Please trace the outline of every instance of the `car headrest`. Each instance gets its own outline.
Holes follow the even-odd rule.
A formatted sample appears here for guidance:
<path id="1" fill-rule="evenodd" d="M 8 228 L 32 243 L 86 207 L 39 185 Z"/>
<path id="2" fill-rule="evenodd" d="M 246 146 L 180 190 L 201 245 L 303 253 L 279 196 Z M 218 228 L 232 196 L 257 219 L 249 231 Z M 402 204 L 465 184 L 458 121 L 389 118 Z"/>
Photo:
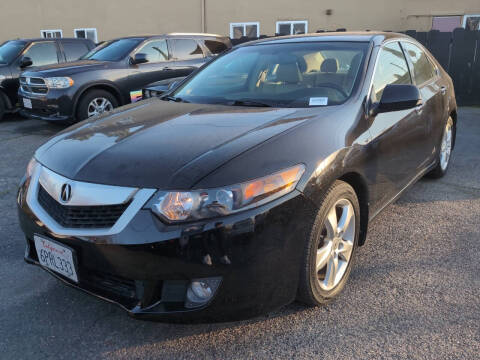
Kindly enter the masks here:
<path id="1" fill-rule="evenodd" d="M 338 60 L 334 58 L 328 58 L 324 60 L 321 65 L 320 71 L 326 73 L 336 73 L 338 69 Z"/>
<path id="2" fill-rule="evenodd" d="M 356 77 L 356 74 L 362 58 L 362 54 L 358 53 L 360 54 L 356 54 L 352 60 L 350 65 L 349 74 L 347 75 L 351 76 Z"/>
<path id="3" fill-rule="evenodd" d="M 280 63 L 276 72 L 276 77 L 277 81 L 280 81 L 286 83 L 297 83 L 301 81 L 301 74 L 299 70 L 299 68 L 296 62 L 290 62 L 288 63 Z"/>

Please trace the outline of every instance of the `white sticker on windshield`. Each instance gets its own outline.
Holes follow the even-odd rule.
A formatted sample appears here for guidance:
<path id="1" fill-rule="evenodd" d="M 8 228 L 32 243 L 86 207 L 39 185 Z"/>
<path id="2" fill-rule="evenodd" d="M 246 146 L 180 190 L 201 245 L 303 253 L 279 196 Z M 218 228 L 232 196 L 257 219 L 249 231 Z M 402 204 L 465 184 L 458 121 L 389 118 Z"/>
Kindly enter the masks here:
<path id="1" fill-rule="evenodd" d="M 309 106 L 324 106 L 328 105 L 328 98 L 326 97 L 311 97 L 309 101 Z"/>

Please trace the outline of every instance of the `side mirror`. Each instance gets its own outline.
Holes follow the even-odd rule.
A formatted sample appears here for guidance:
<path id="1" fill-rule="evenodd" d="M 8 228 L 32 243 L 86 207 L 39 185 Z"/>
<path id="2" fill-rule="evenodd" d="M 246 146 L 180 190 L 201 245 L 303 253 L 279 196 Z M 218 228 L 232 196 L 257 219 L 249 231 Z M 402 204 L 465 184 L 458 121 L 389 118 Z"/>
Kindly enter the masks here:
<path id="1" fill-rule="evenodd" d="M 20 61 L 20 68 L 24 68 L 32 65 L 33 63 L 32 59 L 29 57 L 24 56 Z"/>
<path id="2" fill-rule="evenodd" d="M 413 85 L 396 85 L 390 84 L 385 87 L 380 102 L 374 104 L 370 112 L 373 117 L 380 113 L 412 109 L 422 104 L 421 96 L 418 88 Z"/>
<path id="3" fill-rule="evenodd" d="M 143 53 L 137 53 L 131 61 L 132 65 L 136 65 L 149 62 L 148 61 L 147 54 Z"/>

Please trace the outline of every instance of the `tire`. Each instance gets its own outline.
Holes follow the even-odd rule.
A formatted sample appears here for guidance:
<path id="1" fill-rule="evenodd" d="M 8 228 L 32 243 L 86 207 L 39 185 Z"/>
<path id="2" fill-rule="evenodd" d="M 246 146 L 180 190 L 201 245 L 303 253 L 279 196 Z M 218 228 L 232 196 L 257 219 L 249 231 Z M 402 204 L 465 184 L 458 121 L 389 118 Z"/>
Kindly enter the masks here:
<path id="1" fill-rule="evenodd" d="M 3 99 L 2 98 L 0 93 L 0 121 L 2 120 L 6 111 L 6 107 Z"/>
<path id="2" fill-rule="evenodd" d="M 83 95 L 78 104 L 76 112 L 76 117 L 77 121 L 81 121 L 93 116 L 102 114 L 104 112 L 110 111 L 117 107 L 118 107 L 118 102 L 113 94 L 105 90 L 97 89 L 87 91 L 84 95 Z M 94 108 L 92 104 L 95 100 L 99 100 L 96 103 L 97 105 L 96 109 L 97 111 L 92 115 L 92 111 Z M 104 101 L 105 106 L 101 110 L 101 101 Z"/>
<path id="3" fill-rule="evenodd" d="M 446 123 L 444 128 L 442 137 L 439 148 L 439 152 L 437 158 L 437 164 L 435 168 L 427 174 L 427 177 L 435 179 L 443 177 L 447 173 L 449 165 L 450 165 L 451 153 L 455 139 L 456 130 L 454 124 L 452 117 L 449 117 Z"/>
<path id="4" fill-rule="evenodd" d="M 305 246 L 302 262 L 302 266 L 297 296 L 297 300 L 311 306 L 317 306 L 329 303 L 341 292 L 345 285 L 349 276 L 358 244 L 360 224 L 360 208 L 357 196 L 353 188 L 348 184 L 342 181 L 336 181 L 324 194 L 322 198 L 322 204 L 317 214 Z M 337 219 L 338 223 L 337 229 L 341 227 L 343 216 L 350 212 L 350 220 L 340 233 L 332 229 L 333 218 Z M 329 266 L 335 263 L 335 257 L 337 262 L 337 271 L 336 276 L 329 276 Z M 317 271 L 317 255 L 319 259 L 319 267 Z M 347 254 L 351 247 L 350 255 Z"/>

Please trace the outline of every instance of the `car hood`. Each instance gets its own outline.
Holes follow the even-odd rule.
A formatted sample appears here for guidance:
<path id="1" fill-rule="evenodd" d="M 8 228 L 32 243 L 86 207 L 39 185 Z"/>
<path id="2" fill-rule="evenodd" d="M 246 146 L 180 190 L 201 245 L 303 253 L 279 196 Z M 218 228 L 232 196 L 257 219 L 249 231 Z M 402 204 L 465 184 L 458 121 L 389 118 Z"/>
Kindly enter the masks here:
<path id="1" fill-rule="evenodd" d="M 109 62 L 98 61 L 92 60 L 79 60 L 79 61 L 56 64 L 38 67 L 34 67 L 27 69 L 29 70 L 24 71 L 23 75 L 28 76 L 40 76 L 38 77 L 47 76 L 51 77 L 54 76 L 69 76 L 73 75 L 77 73 L 99 69 L 107 68 L 111 66 Z"/>
<path id="2" fill-rule="evenodd" d="M 168 189 L 188 189 L 211 172 L 248 149 L 303 123 L 312 117 L 307 109 L 277 108 L 254 108 L 168 102 L 157 99 L 152 99 L 117 109 L 112 113 L 96 120 L 88 120 L 65 130 L 42 146 L 35 155 L 38 161 L 51 170 L 73 180 L 112 185 Z"/>

